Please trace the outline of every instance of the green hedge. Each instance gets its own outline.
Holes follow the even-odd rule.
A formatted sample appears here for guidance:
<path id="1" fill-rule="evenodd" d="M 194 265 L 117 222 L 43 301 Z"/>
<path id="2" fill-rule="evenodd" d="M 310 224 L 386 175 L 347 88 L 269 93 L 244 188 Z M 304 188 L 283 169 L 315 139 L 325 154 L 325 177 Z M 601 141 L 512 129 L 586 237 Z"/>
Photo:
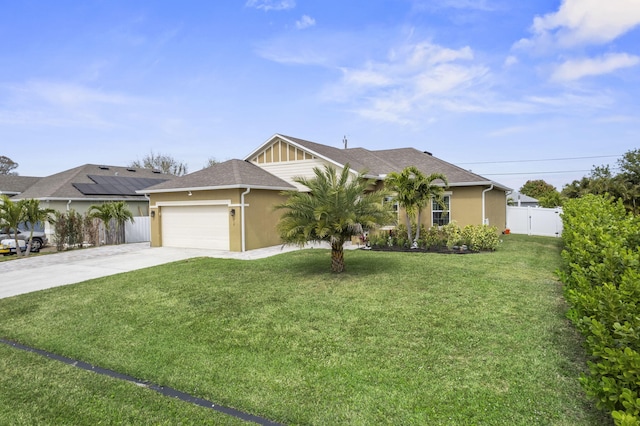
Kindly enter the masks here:
<path id="1" fill-rule="evenodd" d="M 610 411 L 617 425 L 640 425 L 640 218 L 626 213 L 623 204 L 602 196 L 589 195 L 582 198 L 570 200 L 564 205 L 563 220 L 563 265 L 560 276 L 565 286 L 565 295 L 570 305 L 569 317 L 584 335 L 588 352 L 591 356 L 589 363 L 590 374 L 582 377 L 581 381 L 587 393 L 596 399 L 599 407 Z"/>

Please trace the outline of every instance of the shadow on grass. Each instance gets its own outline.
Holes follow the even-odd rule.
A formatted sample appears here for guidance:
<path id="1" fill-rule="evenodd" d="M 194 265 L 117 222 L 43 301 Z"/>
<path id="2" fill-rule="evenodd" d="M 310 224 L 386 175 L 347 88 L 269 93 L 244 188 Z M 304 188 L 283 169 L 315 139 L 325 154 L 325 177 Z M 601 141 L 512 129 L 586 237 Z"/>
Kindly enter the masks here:
<path id="1" fill-rule="evenodd" d="M 338 276 L 342 275 L 349 276 L 356 276 L 390 272 L 397 266 L 396 256 L 407 255 L 402 253 L 386 253 L 383 257 L 370 251 L 358 250 L 344 250 L 345 271 L 341 274 L 331 273 L 331 251 L 328 249 L 307 249 L 270 258 L 278 261 L 269 263 L 272 267 L 276 266 L 289 273 L 306 276 L 316 276 L 329 275 Z"/>

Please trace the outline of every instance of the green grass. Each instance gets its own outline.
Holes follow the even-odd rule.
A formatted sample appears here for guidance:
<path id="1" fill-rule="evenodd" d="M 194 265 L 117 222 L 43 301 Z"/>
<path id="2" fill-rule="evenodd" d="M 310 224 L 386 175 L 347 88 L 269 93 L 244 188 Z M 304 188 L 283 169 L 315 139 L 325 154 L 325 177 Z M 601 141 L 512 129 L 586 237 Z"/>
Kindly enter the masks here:
<path id="1" fill-rule="evenodd" d="M 330 274 L 329 251 L 315 249 L 290 253 L 252 262 L 218 259 L 194 259 L 26 295 L 0 300 L 0 336 L 167 386 L 287 424 L 381 424 L 602 425 L 609 420 L 594 409 L 579 387 L 578 377 L 584 368 L 584 354 L 579 338 L 565 316 L 566 307 L 554 271 L 559 265 L 559 239 L 508 235 L 497 252 L 467 255 L 346 251 L 346 274 Z M 159 397 L 151 391 L 82 372 L 3 347 L 0 382 L 0 423 L 31 423 L 28 419 L 42 420 L 56 410 L 65 394 L 56 389 L 72 387 L 71 399 L 98 401 L 97 408 L 59 413 L 61 423 L 92 424 L 99 417 L 103 422 L 122 423 L 120 415 L 159 416 L 145 423 L 222 424 L 218 414 L 175 401 L 162 412 L 154 408 Z M 27 399 L 15 399 L 11 386 L 19 386 L 21 395 L 38 395 L 38 413 Z M 131 395 L 133 408 L 122 395 Z"/>

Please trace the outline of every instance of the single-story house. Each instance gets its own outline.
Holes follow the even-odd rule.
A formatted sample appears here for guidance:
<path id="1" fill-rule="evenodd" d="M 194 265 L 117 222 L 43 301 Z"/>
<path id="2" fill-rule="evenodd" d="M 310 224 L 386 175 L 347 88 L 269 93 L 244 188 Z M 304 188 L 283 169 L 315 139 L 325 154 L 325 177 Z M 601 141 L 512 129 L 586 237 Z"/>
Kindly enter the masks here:
<path id="1" fill-rule="evenodd" d="M 62 212 L 73 210 L 81 214 L 88 212 L 90 205 L 113 201 L 125 201 L 133 216 L 146 217 L 149 213 L 148 207 L 149 203 L 147 197 L 135 191 L 176 178 L 176 176 L 164 174 L 156 170 L 91 164 L 86 164 L 81 166 L 45 177 L 35 179 L 33 183 L 12 198 L 16 200 L 23 199 L 38 199 L 43 207 Z"/>
<path id="2" fill-rule="evenodd" d="M 6 195 L 11 198 L 22 193 L 41 179 L 40 177 L 23 176 L 13 175 L 0 175 L 0 195 Z"/>
<path id="3" fill-rule="evenodd" d="M 513 191 L 508 197 L 508 204 L 512 206 L 519 207 L 539 207 L 539 200 L 535 198 Z"/>
<path id="4" fill-rule="evenodd" d="M 149 196 L 151 216 L 151 246 L 192 247 L 242 251 L 276 245 L 281 243 L 275 227 L 281 214 L 273 208 L 284 201 L 281 191 L 293 189 L 306 190 L 292 180 L 296 176 L 314 177 L 313 168 L 330 165 L 341 171 L 347 164 L 355 175 L 366 170 L 366 175 L 377 180 L 380 186 L 388 173 L 400 171 L 409 166 L 416 166 L 426 174 L 442 173 L 449 179 L 449 186 L 445 195 L 446 210 L 434 202 L 424 214 L 425 226 L 443 225 L 454 219 L 460 226 L 483 223 L 497 226 L 501 231 L 506 225 L 507 187 L 437 158 L 429 153 L 412 148 L 404 148 L 372 151 L 362 148 L 341 149 L 279 134 L 275 134 L 242 160 L 234 159 L 137 192 Z"/>

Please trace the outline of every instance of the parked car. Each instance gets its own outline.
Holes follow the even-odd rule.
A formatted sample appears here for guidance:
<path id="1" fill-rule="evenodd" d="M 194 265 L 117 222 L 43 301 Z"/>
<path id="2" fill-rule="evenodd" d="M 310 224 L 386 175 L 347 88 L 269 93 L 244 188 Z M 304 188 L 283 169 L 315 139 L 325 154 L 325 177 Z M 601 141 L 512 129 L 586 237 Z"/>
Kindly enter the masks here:
<path id="1" fill-rule="evenodd" d="M 31 251 L 36 252 L 42 248 L 48 246 L 48 239 L 45 233 L 40 231 L 34 231 L 32 241 Z M 14 231 L 11 229 L 5 229 L 0 232 L 0 240 L 10 239 L 14 239 Z M 30 235 L 30 231 L 18 229 L 17 234 L 18 240 L 28 241 Z"/>
<path id="2" fill-rule="evenodd" d="M 16 243 L 15 239 L 7 239 L 9 238 L 0 240 L 0 254 L 4 255 L 15 254 L 16 252 Z M 26 242 L 23 240 L 18 240 L 19 246 L 22 252 L 26 250 Z"/>

